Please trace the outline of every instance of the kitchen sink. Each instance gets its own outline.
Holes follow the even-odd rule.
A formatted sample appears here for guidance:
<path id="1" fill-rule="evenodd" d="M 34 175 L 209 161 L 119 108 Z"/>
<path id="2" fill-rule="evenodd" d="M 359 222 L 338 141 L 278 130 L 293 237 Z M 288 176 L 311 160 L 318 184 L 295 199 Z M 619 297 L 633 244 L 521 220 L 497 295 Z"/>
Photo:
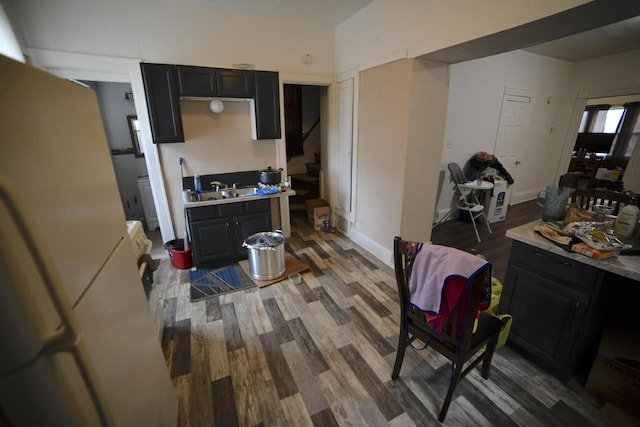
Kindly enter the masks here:
<path id="1" fill-rule="evenodd" d="M 233 198 L 258 195 L 258 188 L 254 187 L 246 187 L 244 188 L 232 188 L 222 189 L 218 191 L 213 191 L 205 192 L 201 193 L 198 197 L 198 201 L 202 201 L 217 200 Z"/>
<path id="2" fill-rule="evenodd" d="M 244 188 L 240 188 L 236 190 L 239 197 L 240 196 L 251 196 L 259 194 L 258 192 L 258 188 L 256 187 L 248 187 Z"/>
<path id="3" fill-rule="evenodd" d="M 211 192 L 204 192 L 198 195 L 197 198 L 198 201 L 202 201 L 217 200 L 222 198 L 219 193 L 220 192 L 213 191 L 209 191 Z"/>

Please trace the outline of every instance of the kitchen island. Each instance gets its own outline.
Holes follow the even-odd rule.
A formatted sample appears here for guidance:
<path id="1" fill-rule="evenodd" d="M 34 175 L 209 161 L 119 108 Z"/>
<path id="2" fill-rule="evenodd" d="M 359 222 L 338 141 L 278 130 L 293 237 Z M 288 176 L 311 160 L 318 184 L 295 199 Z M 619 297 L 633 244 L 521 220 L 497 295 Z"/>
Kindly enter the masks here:
<path id="1" fill-rule="evenodd" d="M 499 309 L 501 313 L 509 313 L 514 317 L 508 344 L 562 380 L 567 380 L 576 375 L 582 378 L 589 372 L 603 328 L 640 329 L 638 318 L 635 313 L 640 292 L 640 256 L 620 256 L 603 260 L 594 260 L 583 255 L 567 251 L 535 232 L 533 227 L 543 224 L 541 219 L 506 231 L 506 236 L 513 239 L 513 243 Z"/>

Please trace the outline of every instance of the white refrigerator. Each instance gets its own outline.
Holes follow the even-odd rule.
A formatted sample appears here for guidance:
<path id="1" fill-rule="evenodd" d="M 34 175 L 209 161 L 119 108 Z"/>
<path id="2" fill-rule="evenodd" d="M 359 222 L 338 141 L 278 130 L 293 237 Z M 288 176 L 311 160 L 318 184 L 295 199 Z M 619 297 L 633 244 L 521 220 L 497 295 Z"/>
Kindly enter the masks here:
<path id="1" fill-rule="evenodd" d="M 0 55 L 0 314 L 0 424 L 85 426 L 102 425 L 129 426 L 169 426 L 177 423 L 177 402 L 158 337 L 154 332 L 150 312 L 127 234 L 125 220 L 96 97 L 93 91 Z"/>

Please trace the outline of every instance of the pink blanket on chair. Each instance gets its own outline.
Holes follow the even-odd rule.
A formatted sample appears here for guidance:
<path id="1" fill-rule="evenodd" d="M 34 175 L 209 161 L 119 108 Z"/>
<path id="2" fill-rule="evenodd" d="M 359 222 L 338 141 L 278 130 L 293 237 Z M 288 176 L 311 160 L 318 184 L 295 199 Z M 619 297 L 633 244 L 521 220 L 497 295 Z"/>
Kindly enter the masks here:
<path id="1" fill-rule="evenodd" d="M 423 311 L 439 315 L 446 283 L 453 278 L 462 278 L 465 283 L 487 265 L 487 261 L 479 257 L 457 249 L 438 245 L 424 244 L 419 252 L 415 255 L 408 284 L 410 296 L 410 303 Z M 451 288 L 451 298 L 458 298 L 461 291 L 459 284 Z M 461 283 L 456 280 L 451 283 Z"/>

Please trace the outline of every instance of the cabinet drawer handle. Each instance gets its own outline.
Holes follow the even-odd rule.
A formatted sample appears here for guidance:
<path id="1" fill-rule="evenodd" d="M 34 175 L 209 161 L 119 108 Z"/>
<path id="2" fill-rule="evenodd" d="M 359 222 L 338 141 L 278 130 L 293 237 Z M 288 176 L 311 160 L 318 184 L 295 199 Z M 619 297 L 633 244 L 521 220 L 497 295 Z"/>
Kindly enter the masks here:
<path id="1" fill-rule="evenodd" d="M 572 310 L 571 313 L 569 320 L 567 323 L 567 327 L 568 326 L 566 329 L 570 331 L 571 330 L 573 329 L 573 324 L 575 316 L 575 314 L 580 305 L 580 303 L 576 301 L 575 305 Z"/>
<path id="2" fill-rule="evenodd" d="M 534 254 L 539 257 L 549 260 L 556 263 L 561 264 L 566 267 L 572 267 L 572 264 L 567 262 L 562 261 L 558 261 L 554 259 L 553 259 L 546 255 L 536 251 L 535 250 Z"/>

